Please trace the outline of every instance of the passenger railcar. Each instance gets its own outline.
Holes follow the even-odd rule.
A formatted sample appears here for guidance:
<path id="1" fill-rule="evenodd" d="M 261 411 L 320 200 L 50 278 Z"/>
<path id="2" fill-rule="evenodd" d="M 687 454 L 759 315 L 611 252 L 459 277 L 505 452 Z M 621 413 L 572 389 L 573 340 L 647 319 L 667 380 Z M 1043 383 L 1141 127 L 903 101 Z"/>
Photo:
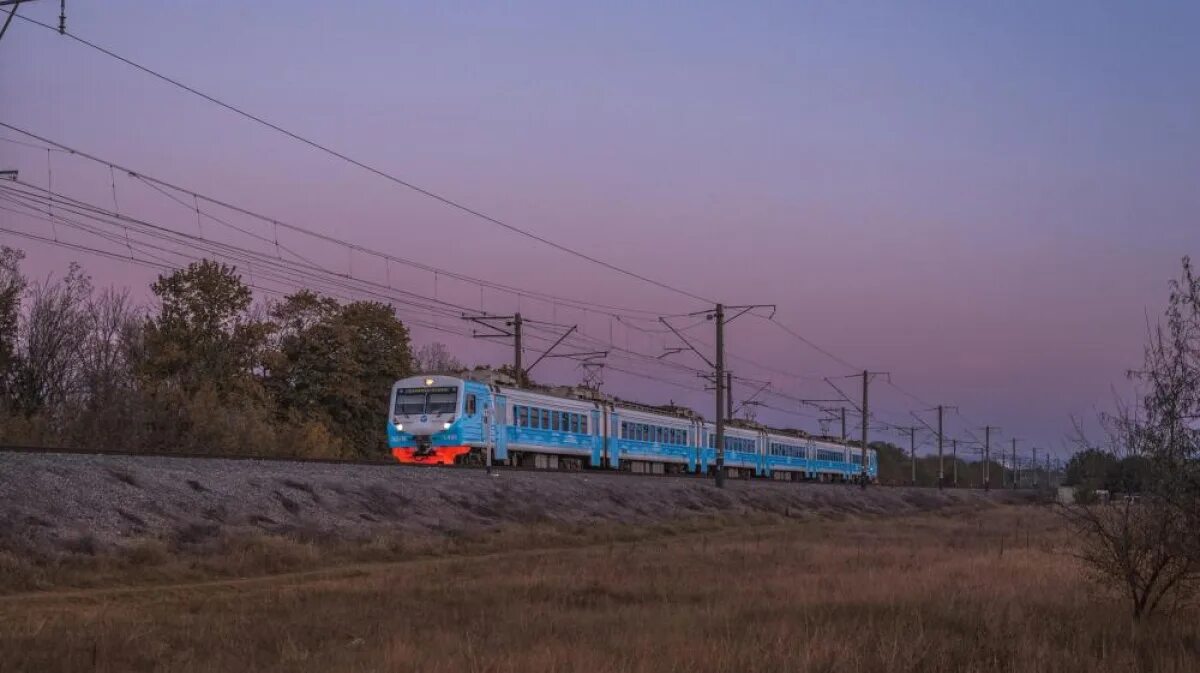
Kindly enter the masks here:
<path id="1" fill-rule="evenodd" d="M 596 399 L 500 386 L 460 377 L 429 375 L 399 380 L 393 386 L 387 432 L 388 444 L 395 459 L 404 463 L 444 464 L 481 463 L 489 456 L 495 463 L 554 469 L 611 469 L 647 473 L 712 472 L 716 465 L 715 426 L 689 410 L 676 407 L 651 407 L 610 399 Z M 725 430 L 725 467 L 730 477 L 764 477 L 782 480 L 848 481 L 858 479 L 861 472 L 860 452 L 852 447 L 745 423 L 731 423 Z M 875 451 L 868 451 L 868 478 L 875 481 L 878 473 Z"/>

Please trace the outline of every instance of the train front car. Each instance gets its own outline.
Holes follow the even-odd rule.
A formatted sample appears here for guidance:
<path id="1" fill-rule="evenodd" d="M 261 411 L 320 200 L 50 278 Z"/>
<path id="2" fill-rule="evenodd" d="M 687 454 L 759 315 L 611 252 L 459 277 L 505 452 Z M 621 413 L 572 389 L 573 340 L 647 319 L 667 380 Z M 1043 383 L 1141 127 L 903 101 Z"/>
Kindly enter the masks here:
<path id="1" fill-rule="evenodd" d="M 486 386 L 474 384 L 483 391 L 472 390 L 471 382 L 455 377 L 433 375 L 413 377 L 397 381 L 393 386 L 390 405 L 390 416 L 387 430 L 388 444 L 394 458 L 403 463 L 450 465 L 465 460 L 482 438 L 480 393 L 486 394 Z"/>

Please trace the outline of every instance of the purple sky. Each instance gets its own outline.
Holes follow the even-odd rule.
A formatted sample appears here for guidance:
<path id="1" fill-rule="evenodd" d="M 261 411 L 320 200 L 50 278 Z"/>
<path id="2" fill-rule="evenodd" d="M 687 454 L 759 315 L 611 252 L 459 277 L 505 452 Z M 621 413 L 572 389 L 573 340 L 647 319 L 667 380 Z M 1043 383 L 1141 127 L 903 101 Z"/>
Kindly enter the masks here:
<path id="1" fill-rule="evenodd" d="M 857 366 L 891 371 L 897 384 L 928 402 L 959 405 L 965 418 L 950 417 L 954 436 L 989 422 L 1033 445 L 1062 450 L 1072 415 L 1092 415 L 1129 390 L 1121 373 L 1139 362 L 1147 312 L 1158 315 L 1181 256 L 1198 251 L 1200 200 L 1200 6 L 1178 2 L 1007 3 L 683 3 L 655 8 L 590 8 L 561 3 L 309 3 L 305 2 L 149 3 L 69 3 L 69 30 L 392 173 L 595 256 L 725 302 L 776 302 L 781 321 Z M 700 304 L 621 277 L 452 210 L 296 143 L 40 28 L 16 20 L 0 44 L 0 119 L 169 180 L 370 247 L 503 283 L 666 313 L 697 310 Z M 821 378 L 849 371 L 759 319 L 745 318 L 730 328 L 729 352 L 814 378 L 793 379 L 734 360 L 733 369 L 795 396 L 829 397 Z M 0 235 L 0 242 L 27 250 L 26 271 L 40 277 L 78 258 L 101 284 L 149 283 L 150 270 Z M 523 313 L 580 325 L 591 335 L 654 355 L 673 340 L 610 325 L 610 319 L 524 301 Z M 108 172 L 56 154 L 52 161 L 55 189 L 111 206 Z M 120 208 L 183 229 L 195 219 L 129 179 L 117 178 Z M 709 413 L 706 395 L 609 371 L 607 389 L 652 403 L 674 398 Z M 442 340 L 467 361 L 501 363 L 506 352 L 498 345 L 415 329 L 417 341 Z M 46 153 L 0 141 L 0 164 L 45 185 Z M 882 419 L 904 424 L 921 404 L 881 382 L 871 391 Z M 479 306 L 479 289 L 441 281 L 438 298 Z M 49 225 L 0 211 L 4 227 L 43 233 Z M 494 313 L 516 310 L 518 299 L 488 291 L 482 305 Z M 569 363 L 555 362 L 538 376 L 568 383 L 580 377 Z M 759 419 L 815 429 L 815 421 L 767 409 Z M 21 14 L 56 23 L 57 2 L 22 6 Z M 396 275 L 414 292 L 433 293 L 429 274 Z M 310 249 L 330 266 L 346 265 L 344 251 Z M 643 371 L 695 387 L 688 375 L 649 367 Z M 688 333 L 711 342 L 706 325 Z"/>

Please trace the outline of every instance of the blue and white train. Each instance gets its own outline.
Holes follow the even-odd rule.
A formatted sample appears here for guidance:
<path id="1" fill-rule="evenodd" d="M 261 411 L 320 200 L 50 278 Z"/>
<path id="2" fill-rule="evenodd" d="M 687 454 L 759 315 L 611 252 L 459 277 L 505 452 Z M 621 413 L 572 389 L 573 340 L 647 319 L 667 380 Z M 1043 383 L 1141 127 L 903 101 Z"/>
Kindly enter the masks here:
<path id="1" fill-rule="evenodd" d="M 444 464 L 483 463 L 489 451 L 495 464 L 565 469 L 597 468 L 646 473 L 709 473 L 716 469 L 715 428 L 692 411 L 677 407 L 649 407 L 617 400 L 553 394 L 491 384 L 467 378 L 431 375 L 402 379 L 393 385 L 387 434 L 391 454 L 402 463 Z M 726 426 L 724 464 L 730 477 L 759 477 L 786 480 L 854 481 L 863 473 L 860 449 L 761 426 L 735 422 Z M 867 450 L 867 477 L 874 482 L 879 472 L 875 451 Z"/>

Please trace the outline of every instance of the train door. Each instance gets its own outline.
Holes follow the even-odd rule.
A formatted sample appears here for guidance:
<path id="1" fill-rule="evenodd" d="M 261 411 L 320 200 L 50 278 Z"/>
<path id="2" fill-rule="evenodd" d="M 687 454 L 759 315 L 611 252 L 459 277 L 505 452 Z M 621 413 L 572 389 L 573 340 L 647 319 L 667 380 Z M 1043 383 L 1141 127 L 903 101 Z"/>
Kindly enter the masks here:
<path id="1" fill-rule="evenodd" d="M 610 469 L 619 469 L 620 465 L 620 460 L 619 435 L 616 431 L 619 424 L 619 414 L 610 408 L 609 412 L 605 414 L 605 422 L 604 426 L 605 432 L 604 441 L 608 458 Z"/>
<path id="2" fill-rule="evenodd" d="M 592 452 L 590 467 L 604 467 L 607 459 L 604 437 L 606 434 L 602 425 L 602 409 L 598 406 L 589 412 L 589 418 L 590 424 L 588 428 Z"/>
<path id="3" fill-rule="evenodd" d="M 490 423 L 494 449 L 494 459 L 499 461 L 508 460 L 507 445 L 508 436 L 507 427 L 507 399 L 505 395 L 495 394 L 493 400 Z"/>
<path id="4" fill-rule="evenodd" d="M 760 431 L 758 435 L 757 448 L 757 471 L 760 476 L 768 477 L 770 476 L 766 460 L 767 448 L 767 436 L 764 432 Z"/>

